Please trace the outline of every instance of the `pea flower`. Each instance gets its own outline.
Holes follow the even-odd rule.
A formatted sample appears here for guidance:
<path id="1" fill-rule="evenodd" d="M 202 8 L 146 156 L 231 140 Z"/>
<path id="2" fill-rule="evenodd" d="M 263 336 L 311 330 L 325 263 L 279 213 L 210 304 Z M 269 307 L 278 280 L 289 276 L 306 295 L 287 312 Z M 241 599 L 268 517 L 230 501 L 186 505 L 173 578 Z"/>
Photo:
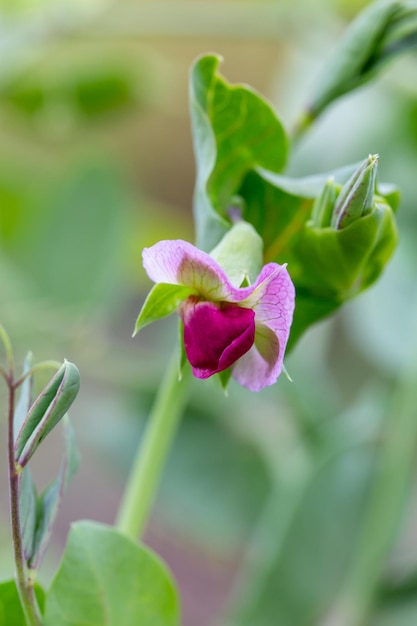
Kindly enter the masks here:
<path id="1" fill-rule="evenodd" d="M 136 324 L 136 331 L 151 322 L 177 310 L 184 326 L 184 346 L 186 355 L 191 365 L 194 376 L 203 380 L 230 367 L 233 378 L 250 390 L 257 391 L 276 382 L 283 366 L 283 360 L 293 315 L 295 290 L 285 265 L 269 263 L 262 268 L 254 283 L 247 286 L 239 286 L 249 280 L 230 279 L 219 263 L 209 254 L 182 240 L 165 240 L 143 250 L 143 265 L 150 279 L 157 283 L 146 300 Z"/>

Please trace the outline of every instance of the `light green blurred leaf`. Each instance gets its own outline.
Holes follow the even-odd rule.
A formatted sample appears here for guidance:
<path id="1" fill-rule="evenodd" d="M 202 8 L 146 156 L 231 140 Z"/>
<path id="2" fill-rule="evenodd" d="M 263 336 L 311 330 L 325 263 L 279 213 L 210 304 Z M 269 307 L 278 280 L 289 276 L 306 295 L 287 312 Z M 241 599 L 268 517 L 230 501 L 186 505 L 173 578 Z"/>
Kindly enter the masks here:
<path id="1" fill-rule="evenodd" d="M 232 551 L 240 546 L 257 519 L 271 488 L 271 480 L 266 463 L 260 452 L 252 442 L 237 438 L 223 426 L 213 419 L 200 414 L 192 414 L 183 421 L 162 480 L 160 506 L 162 512 L 169 522 L 187 534 L 210 546 Z"/>
<path id="2" fill-rule="evenodd" d="M 129 231 L 128 194 L 125 184 L 112 166 L 81 163 L 64 175 L 53 176 L 43 180 L 40 190 L 30 176 L 28 184 L 33 186 L 34 193 L 24 204 L 20 219 L 8 241 L 8 251 L 18 267 L 26 273 L 42 297 L 62 306 L 69 306 L 74 310 L 87 310 L 104 304 L 108 307 L 117 306 L 117 295 L 121 286 L 120 273 L 123 266 L 124 248 Z"/>
<path id="3" fill-rule="evenodd" d="M 370 445 L 363 445 L 332 453 L 311 475 L 297 487 L 293 485 L 289 491 L 278 491 L 257 532 L 258 550 L 254 549 L 257 558 L 248 574 L 248 579 L 239 591 L 237 607 L 229 624 L 241 626 L 270 626 L 275 623 L 284 626 L 309 626 L 316 623 L 331 607 L 343 580 L 352 555 L 352 547 L 357 537 L 373 470 L 374 450 Z"/>
<path id="4" fill-rule="evenodd" d="M 179 610 L 176 590 L 166 567 L 151 551 L 122 535 L 110 527 L 87 521 L 75 523 L 71 529 L 62 562 L 47 594 L 45 612 L 45 626 L 72 626 L 83 623 L 92 626 L 179 626 Z"/>

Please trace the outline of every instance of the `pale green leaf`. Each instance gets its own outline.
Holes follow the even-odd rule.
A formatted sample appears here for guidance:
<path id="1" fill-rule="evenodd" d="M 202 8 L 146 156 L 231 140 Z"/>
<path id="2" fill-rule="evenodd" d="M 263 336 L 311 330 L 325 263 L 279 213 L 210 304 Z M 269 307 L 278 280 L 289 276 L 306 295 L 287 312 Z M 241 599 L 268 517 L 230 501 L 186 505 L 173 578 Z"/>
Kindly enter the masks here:
<path id="1" fill-rule="evenodd" d="M 127 538 L 112 528 L 91 521 L 76 522 L 71 529 L 62 562 L 47 594 L 45 612 L 44 626 L 148 626 L 179 626 L 179 611 L 177 595 L 173 582 L 164 564 L 148 549 Z"/>

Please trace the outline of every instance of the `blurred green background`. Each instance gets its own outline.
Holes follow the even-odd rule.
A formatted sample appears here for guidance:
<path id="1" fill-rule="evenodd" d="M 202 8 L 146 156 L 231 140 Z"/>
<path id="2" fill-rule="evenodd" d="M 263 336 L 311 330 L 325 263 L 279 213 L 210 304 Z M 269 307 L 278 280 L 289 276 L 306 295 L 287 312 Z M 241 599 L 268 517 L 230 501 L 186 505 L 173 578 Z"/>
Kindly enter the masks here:
<path id="1" fill-rule="evenodd" d="M 319 72 L 350 20 L 365 3 L 359 0 L 210 1 L 4 0 L 0 2 L 0 319 L 8 331 L 20 361 L 30 348 L 37 360 L 66 357 L 79 365 L 83 386 L 72 412 L 83 462 L 63 504 L 42 577 L 47 583 L 59 558 L 71 521 L 85 517 L 112 524 L 137 441 L 176 338 L 176 319 L 165 320 L 131 340 L 135 319 L 150 284 L 141 266 L 141 248 L 164 238 L 194 239 L 191 208 L 194 168 L 187 100 L 189 67 L 197 55 L 211 50 L 224 56 L 222 71 L 231 82 L 247 82 L 270 99 L 290 129 Z M 288 171 L 295 176 L 325 171 L 380 153 L 380 180 L 396 183 L 403 193 L 399 216 L 401 242 L 395 257 L 377 286 L 331 319 L 310 330 L 286 360 L 293 384 L 282 377 L 275 387 L 254 395 L 232 383 L 226 399 L 216 381 L 195 381 L 188 410 L 173 448 L 146 539 L 165 558 L 178 582 L 182 598 L 184 626 L 232 624 L 239 626 L 352 626 L 355 607 L 374 599 L 366 622 L 374 626 L 414 626 L 417 622 L 417 491 L 415 449 L 417 439 L 416 280 L 417 60 L 411 55 L 396 61 L 377 82 L 337 102 L 293 151 Z M 0 437 L 0 579 L 12 575 L 6 483 L 5 436 Z M 59 432 L 43 445 L 34 467 L 41 486 L 53 477 L 59 462 L 61 447 Z M 4 387 L 0 389 L 0 400 L 5 407 Z"/>

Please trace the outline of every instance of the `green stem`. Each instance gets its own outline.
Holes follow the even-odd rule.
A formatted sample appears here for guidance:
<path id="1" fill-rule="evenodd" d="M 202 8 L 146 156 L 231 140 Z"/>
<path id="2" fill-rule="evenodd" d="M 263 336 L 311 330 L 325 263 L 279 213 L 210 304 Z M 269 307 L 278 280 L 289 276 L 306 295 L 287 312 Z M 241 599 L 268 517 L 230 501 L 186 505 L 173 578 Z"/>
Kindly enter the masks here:
<path id="1" fill-rule="evenodd" d="M 13 372 L 9 371 L 8 419 L 8 451 L 9 473 L 10 510 L 13 546 L 16 569 L 16 583 L 22 607 L 26 620 L 28 626 L 42 626 L 42 621 L 34 593 L 33 585 L 28 579 L 25 559 L 22 542 L 20 518 L 19 491 L 19 486 L 20 476 L 16 466 L 14 451 L 13 423 L 15 399 L 15 386 L 13 382 Z"/>
<path id="2" fill-rule="evenodd" d="M 158 392 L 153 409 L 148 422 L 143 439 L 137 453 L 120 507 L 115 527 L 134 540 L 142 534 L 149 511 L 154 499 L 155 493 L 164 462 L 168 453 L 181 415 L 187 400 L 190 374 L 190 369 L 188 365 L 184 368 L 183 378 L 179 381 L 178 366 L 178 359 L 174 358 L 169 366 Z"/>

